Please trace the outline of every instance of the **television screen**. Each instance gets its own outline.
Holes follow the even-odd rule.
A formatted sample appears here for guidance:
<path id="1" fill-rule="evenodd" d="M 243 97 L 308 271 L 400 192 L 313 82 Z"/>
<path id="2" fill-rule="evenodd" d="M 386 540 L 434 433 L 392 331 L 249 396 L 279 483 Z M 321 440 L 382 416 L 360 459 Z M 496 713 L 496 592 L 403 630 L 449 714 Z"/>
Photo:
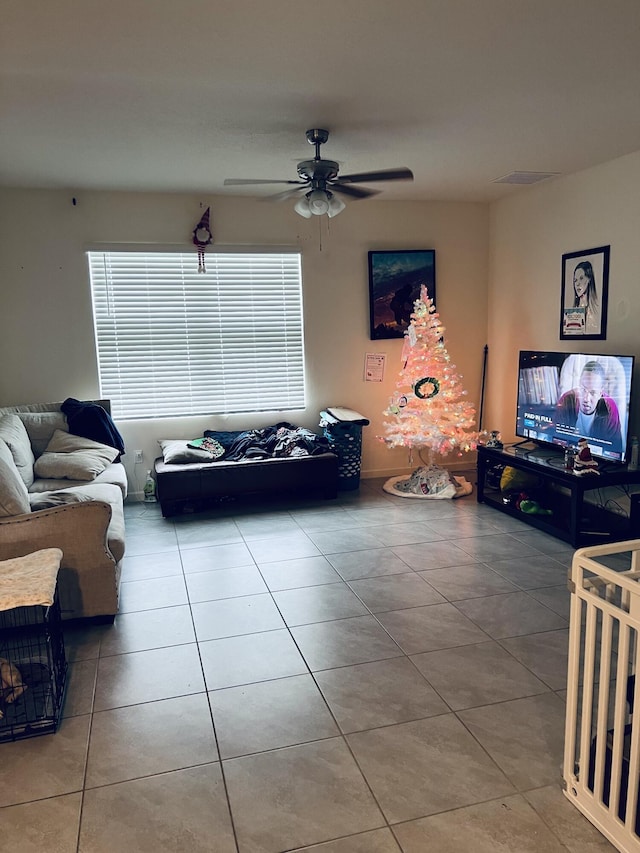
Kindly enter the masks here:
<path id="1" fill-rule="evenodd" d="M 519 358 L 518 396 L 516 434 L 522 438 L 568 447 L 576 447 L 579 439 L 585 436 L 594 457 L 618 463 L 626 463 L 631 389 L 634 361 L 634 356 L 620 356 L 532 351 L 521 351 Z"/>

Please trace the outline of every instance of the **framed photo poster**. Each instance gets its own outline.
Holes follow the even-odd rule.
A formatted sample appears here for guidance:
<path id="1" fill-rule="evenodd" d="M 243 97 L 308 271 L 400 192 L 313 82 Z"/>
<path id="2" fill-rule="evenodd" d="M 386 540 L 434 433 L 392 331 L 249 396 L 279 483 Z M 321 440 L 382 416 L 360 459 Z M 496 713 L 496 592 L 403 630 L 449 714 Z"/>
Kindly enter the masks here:
<path id="1" fill-rule="evenodd" d="M 370 340 L 402 338 L 410 323 L 410 318 L 415 300 L 419 297 L 421 284 L 425 284 L 430 298 L 435 302 L 435 250 L 399 250 L 395 251 L 372 251 L 368 252 L 370 309 Z"/>
<path id="2" fill-rule="evenodd" d="M 591 340 L 605 340 L 606 335 L 610 245 L 562 255 L 562 281 L 560 331 L 560 340 L 566 340 L 576 338 Z"/>

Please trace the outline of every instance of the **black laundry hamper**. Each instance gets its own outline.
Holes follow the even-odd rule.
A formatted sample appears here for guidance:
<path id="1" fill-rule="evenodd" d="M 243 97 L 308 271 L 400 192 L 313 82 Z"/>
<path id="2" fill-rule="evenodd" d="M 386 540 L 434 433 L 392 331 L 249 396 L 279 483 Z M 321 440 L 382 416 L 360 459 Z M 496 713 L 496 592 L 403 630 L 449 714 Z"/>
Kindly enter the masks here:
<path id="1" fill-rule="evenodd" d="M 360 479 L 362 440 L 362 427 L 369 425 L 370 421 L 362 415 L 352 410 L 340 407 L 329 407 L 321 413 L 320 425 L 331 448 L 338 455 L 338 490 L 353 490 L 359 487 Z"/>

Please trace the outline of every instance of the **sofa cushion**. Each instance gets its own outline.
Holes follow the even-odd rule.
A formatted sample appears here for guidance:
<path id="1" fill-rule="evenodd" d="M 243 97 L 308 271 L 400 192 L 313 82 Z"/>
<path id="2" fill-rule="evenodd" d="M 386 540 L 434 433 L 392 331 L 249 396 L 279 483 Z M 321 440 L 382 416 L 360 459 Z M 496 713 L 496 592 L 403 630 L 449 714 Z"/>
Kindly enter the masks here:
<path id="1" fill-rule="evenodd" d="M 19 473 L 14 461 L 13 456 L 6 442 L 0 438 L 0 516 L 7 517 L 30 512 L 30 507 L 27 488 Z"/>
<path id="2" fill-rule="evenodd" d="M 118 454 L 118 449 L 60 430 L 56 430 L 53 435 L 45 451 L 35 462 L 34 469 L 36 476 L 44 478 L 57 478 L 86 481 L 94 480 L 96 476 L 105 470 Z"/>
<path id="3" fill-rule="evenodd" d="M 127 497 L 128 487 L 127 475 L 123 464 L 114 462 L 107 467 L 102 473 L 98 474 L 91 484 L 111 484 L 119 487 L 122 494 L 123 500 Z M 58 478 L 36 478 L 31 486 L 28 490 L 30 494 L 67 489 L 86 485 L 87 481 L 74 480 Z"/>
<path id="4" fill-rule="evenodd" d="M 33 493 L 29 493 L 28 497 L 30 505 L 31 511 L 37 511 L 75 503 L 90 501 L 94 499 L 91 495 L 82 494 L 78 494 L 72 489 L 59 489 L 61 490 L 48 491 Z"/>
<path id="5" fill-rule="evenodd" d="M 66 417 L 59 411 L 43 411 L 41 412 L 18 412 L 17 415 L 25 426 L 30 442 L 33 453 L 36 458 L 40 456 L 45 450 L 55 431 L 58 430 L 68 431 L 68 427 Z"/>
<path id="6" fill-rule="evenodd" d="M 34 479 L 34 456 L 31 446 L 29 436 L 21 419 L 15 414 L 0 415 L 0 436 L 9 447 L 19 474 L 28 490 Z"/>
<path id="7" fill-rule="evenodd" d="M 159 440 L 159 444 L 162 450 L 163 459 L 166 464 L 178 464 L 196 462 L 212 462 L 216 458 L 211 452 L 187 446 L 191 440 Z"/>

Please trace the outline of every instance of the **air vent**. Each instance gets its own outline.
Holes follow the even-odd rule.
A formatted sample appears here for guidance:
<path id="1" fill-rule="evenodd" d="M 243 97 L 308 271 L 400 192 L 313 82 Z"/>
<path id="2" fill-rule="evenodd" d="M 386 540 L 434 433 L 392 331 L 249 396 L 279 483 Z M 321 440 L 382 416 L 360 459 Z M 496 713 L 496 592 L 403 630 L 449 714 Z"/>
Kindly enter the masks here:
<path id="1" fill-rule="evenodd" d="M 561 174 L 560 172 L 546 172 L 524 171 L 514 171 L 493 181 L 495 183 L 501 183 L 523 185 L 533 184 Z"/>

